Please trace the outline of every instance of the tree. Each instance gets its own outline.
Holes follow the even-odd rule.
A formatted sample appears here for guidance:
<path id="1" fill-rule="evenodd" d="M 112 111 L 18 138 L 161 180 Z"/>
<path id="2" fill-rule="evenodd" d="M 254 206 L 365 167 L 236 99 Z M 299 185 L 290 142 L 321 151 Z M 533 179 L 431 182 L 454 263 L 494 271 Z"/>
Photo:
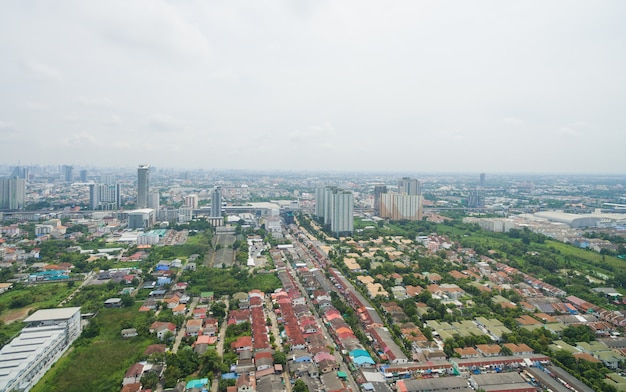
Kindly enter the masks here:
<path id="1" fill-rule="evenodd" d="M 273 357 L 274 363 L 284 365 L 286 365 L 287 361 L 287 357 L 285 353 L 284 352 L 276 351 L 273 355 Z"/>
<path id="2" fill-rule="evenodd" d="M 505 356 L 509 356 L 513 355 L 512 350 L 508 347 L 506 346 L 502 346 L 500 351 L 500 355 Z"/>
<path id="3" fill-rule="evenodd" d="M 309 392 L 309 389 L 307 385 L 300 379 L 296 380 L 296 381 L 292 390 L 294 392 Z"/>
<path id="4" fill-rule="evenodd" d="M 159 381 L 159 377 L 158 377 L 157 373 L 151 371 L 143 374 L 140 381 L 144 389 L 154 389 L 157 385 Z"/>

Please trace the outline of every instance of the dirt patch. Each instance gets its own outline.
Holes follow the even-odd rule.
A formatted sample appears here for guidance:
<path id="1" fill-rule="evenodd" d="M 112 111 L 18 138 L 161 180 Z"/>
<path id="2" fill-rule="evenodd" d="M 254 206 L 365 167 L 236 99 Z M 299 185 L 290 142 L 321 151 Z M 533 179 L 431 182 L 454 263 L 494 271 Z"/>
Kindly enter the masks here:
<path id="1" fill-rule="evenodd" d="M 0 316 L 0 320 L 1 320 L 6 324 L 10 324 L 13 322 L 22 320 L 26 318 L 31 310 L 34 308 L 30 307 L 26 307 L 26 308 L 10 311 Z"/>

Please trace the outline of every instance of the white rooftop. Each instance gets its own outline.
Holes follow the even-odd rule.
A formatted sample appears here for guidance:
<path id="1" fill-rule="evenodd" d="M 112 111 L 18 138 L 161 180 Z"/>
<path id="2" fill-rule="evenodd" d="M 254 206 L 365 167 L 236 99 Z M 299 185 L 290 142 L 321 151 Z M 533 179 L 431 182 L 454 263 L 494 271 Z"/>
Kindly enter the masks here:
<path id="1" fill-rule="evenodd" d="M 80 307 L 72 307 L 68 308 L 59 308 L 47 309 L 39 310 L 24 320 L 25 323 L 51 320 L 62 320 L 69 319 L 76 314 L 74 313 L 80 312 Z"/>

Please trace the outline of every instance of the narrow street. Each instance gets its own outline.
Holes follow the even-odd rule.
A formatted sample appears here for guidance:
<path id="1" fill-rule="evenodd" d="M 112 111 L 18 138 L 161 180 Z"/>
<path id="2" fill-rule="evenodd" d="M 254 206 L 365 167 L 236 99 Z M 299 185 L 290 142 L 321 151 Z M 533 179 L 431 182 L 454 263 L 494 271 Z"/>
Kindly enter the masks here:
<path id="1" fill-rule="evenodd" d="M 223 357 L 224 349 L 224 342 L 225 338 L 226 330 L 228 326 L 228 315 L 229 303 L 228 299 L 225 300 L 226 308 L 227 312 L 223 320 L 218 337 L 218 341 L 216 347 L 217 354 L 221 357 Z M 219 375 L 217 375 L 211 382 L 211 392 L 218 392 Z"/>
<path id="2" fill-rule="evenodd" d="M 265 311 L 266 315 L 270 318 L 272 324 L 270 328 L 271 332 L 275 339 L 277 350 L 282 350 L 282 338 L 281 338 L 277 320 L 276 315 L 273 310 L 273 306 L 270 298 L 266 296 L 265 307 Z M 287 392 L 291 392 L 292 388 L 288 370 L 285 365 L 283 370 L 283 383 Z"/>
<path id="3" fill-rule="evenodd" d="M 181 326 L 180 330 L 177 335 L 172 349 L 172 353 L 176 353 L 182 340 L 182 339 L 185 335 L 186 331 L 184 326 Z M 193 311 L 197 305 L 198 302 L 200 298 L 198 297 L 194 297 L 189 307 L 187 312 L 187 316 L 191 316 Z"/>

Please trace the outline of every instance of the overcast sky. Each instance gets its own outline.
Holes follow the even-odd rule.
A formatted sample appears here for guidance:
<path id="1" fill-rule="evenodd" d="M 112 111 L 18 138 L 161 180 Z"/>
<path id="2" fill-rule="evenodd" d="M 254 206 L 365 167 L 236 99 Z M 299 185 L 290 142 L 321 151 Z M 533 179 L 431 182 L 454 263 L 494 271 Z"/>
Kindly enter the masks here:
<path id="1" fill-rule="evenodd" d="M 53 1 L 2 0 L 0 16 L 0 163 L 132 166 L 142 163 L 174 168 L 203 168 L 449 172 L 531 172 L 626 173 L 626 1 L 322 1 L 163 1 L 159 0 Z"/>

